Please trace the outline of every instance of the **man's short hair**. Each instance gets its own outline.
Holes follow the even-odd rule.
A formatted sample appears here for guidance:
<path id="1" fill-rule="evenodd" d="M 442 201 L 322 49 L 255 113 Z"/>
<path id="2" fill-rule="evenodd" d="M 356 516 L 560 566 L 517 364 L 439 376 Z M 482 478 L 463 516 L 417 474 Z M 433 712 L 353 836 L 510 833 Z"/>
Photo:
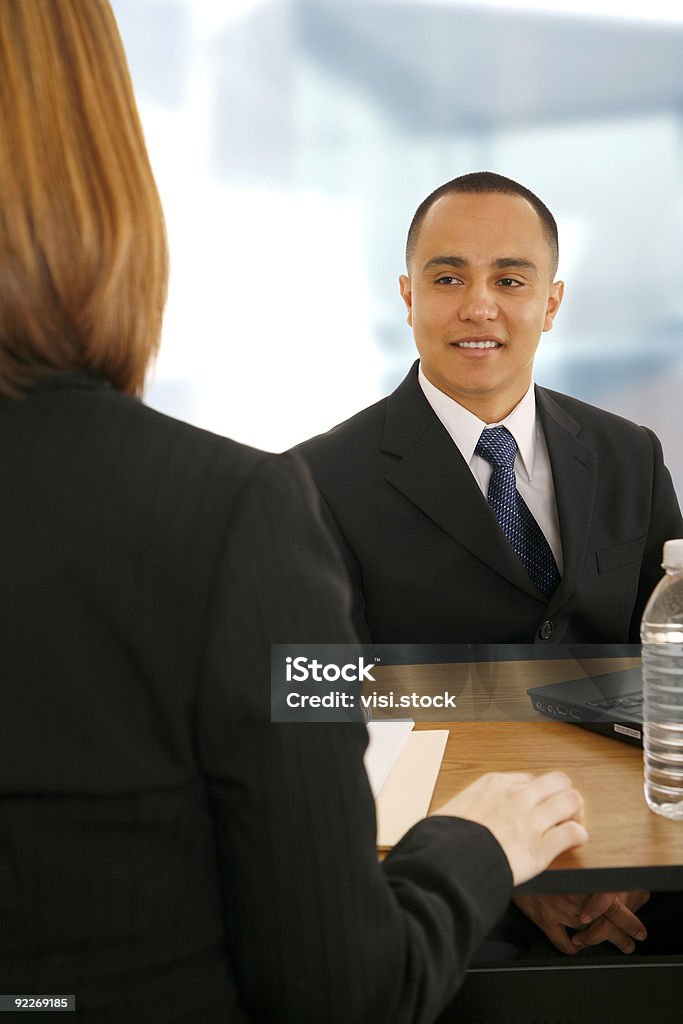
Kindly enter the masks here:
<path id="1" fill-rule="evenodd" d="M 551 275 L 553 279 L 557 270 L 559 252 L 557 224 L 551 212 L 541 200 L 527 188 L 513 180 L 497 173 L 486 171 L 480 171 L 459 176 L 440 186 L 424 199 L 415 212 L 408 232 L 406 248 L 406 266 L 410 270 L 419 231 L 426 215 L 433 204 L 443 196 L 452 193 L 475 194 L 487 194 L 496 193 L 523 197 L 532 206 L 540 218 L 543 230 L 551 251 Z"/>

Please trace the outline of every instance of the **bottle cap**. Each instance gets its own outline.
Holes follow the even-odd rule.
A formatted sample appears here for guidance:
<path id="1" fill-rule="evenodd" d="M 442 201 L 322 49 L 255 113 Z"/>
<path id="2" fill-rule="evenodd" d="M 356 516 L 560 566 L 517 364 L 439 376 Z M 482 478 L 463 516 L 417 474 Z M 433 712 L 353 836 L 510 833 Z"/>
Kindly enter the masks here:
<path id="1" fill-rule="evenodd" d="M 675 539 L 664 542 L 663 551 L 663 559 L 662 566 L 666 569 L 670 569 L 683 568 L 683 539 Z"/>

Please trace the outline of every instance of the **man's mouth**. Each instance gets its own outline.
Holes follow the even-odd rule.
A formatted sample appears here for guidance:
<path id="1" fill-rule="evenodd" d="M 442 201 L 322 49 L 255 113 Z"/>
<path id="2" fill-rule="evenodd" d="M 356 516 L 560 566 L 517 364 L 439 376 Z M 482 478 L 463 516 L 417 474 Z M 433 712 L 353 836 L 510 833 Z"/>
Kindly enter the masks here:
<path id="1" fill-rule="evenodd" d="M 455 347 L 467 349 L 496 349 L 502 347 L 502 343 L 500 341 L 492 339 L 473 339 L 469 340 L 450 342 Z"/>

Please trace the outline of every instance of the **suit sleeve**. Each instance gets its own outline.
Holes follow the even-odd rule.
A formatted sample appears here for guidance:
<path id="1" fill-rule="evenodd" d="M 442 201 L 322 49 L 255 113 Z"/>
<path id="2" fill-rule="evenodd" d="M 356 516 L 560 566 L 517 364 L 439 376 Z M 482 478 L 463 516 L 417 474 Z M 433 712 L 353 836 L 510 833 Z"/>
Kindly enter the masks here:
<path id="1" fill-rule="evenodd" d="M 650 520 L 642 562 L 637 595 L 630 627 L 630 642 L 637 644 L 640 640 L 640 624 L 646 604 L 654 588 L 662 576 L 661 566 L 663 545 L 666 540 L 683 537 L 683 520 L 671 477 L 664 463 L 661 443 L 655 434 L 647 428 L 643 428 L 650 439 L 653 451 L 653 481 Z"/>
<path id="2" fill-rule="evenodd" d="M 266 459 L 245 488 L 229 526 L 216 572 L 198 711 L 198 746 L 214 821 L 227 950 L 249 1020 L 273 1024 L 423 1023 L 432 1020 L 455 994 L 470 956 L 508 904 L 512 886 L 510 868 L 500 846 L 486 828 L 457 819 L 436 817 L 417 824 L 380 866 L 376 859 L 374 806 L 362 762 L 367 736 L 364 724 L 272 724 L 269 720 L 270 643 L 355 642 L 348 618 L 348 590 L 338 556 L 314 509 L 312 485 L 293 456 Z"/>

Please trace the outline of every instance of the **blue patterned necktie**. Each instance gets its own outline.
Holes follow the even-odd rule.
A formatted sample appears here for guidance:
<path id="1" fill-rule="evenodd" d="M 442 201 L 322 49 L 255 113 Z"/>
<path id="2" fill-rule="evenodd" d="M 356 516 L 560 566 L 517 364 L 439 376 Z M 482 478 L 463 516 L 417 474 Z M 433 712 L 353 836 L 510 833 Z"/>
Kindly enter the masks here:
<path id="1" fill-rule="evenodd" d="M 517 446 L 515 439 L 505 427 L 484 428 L 474 451 L 493 466 L 488 491 L 487 500 L 499 523 L 501 530 L 534 583 L 548 599 L 561 580 L 552 551 L 538 524 L 517 489 L 514 468 Z"/>

